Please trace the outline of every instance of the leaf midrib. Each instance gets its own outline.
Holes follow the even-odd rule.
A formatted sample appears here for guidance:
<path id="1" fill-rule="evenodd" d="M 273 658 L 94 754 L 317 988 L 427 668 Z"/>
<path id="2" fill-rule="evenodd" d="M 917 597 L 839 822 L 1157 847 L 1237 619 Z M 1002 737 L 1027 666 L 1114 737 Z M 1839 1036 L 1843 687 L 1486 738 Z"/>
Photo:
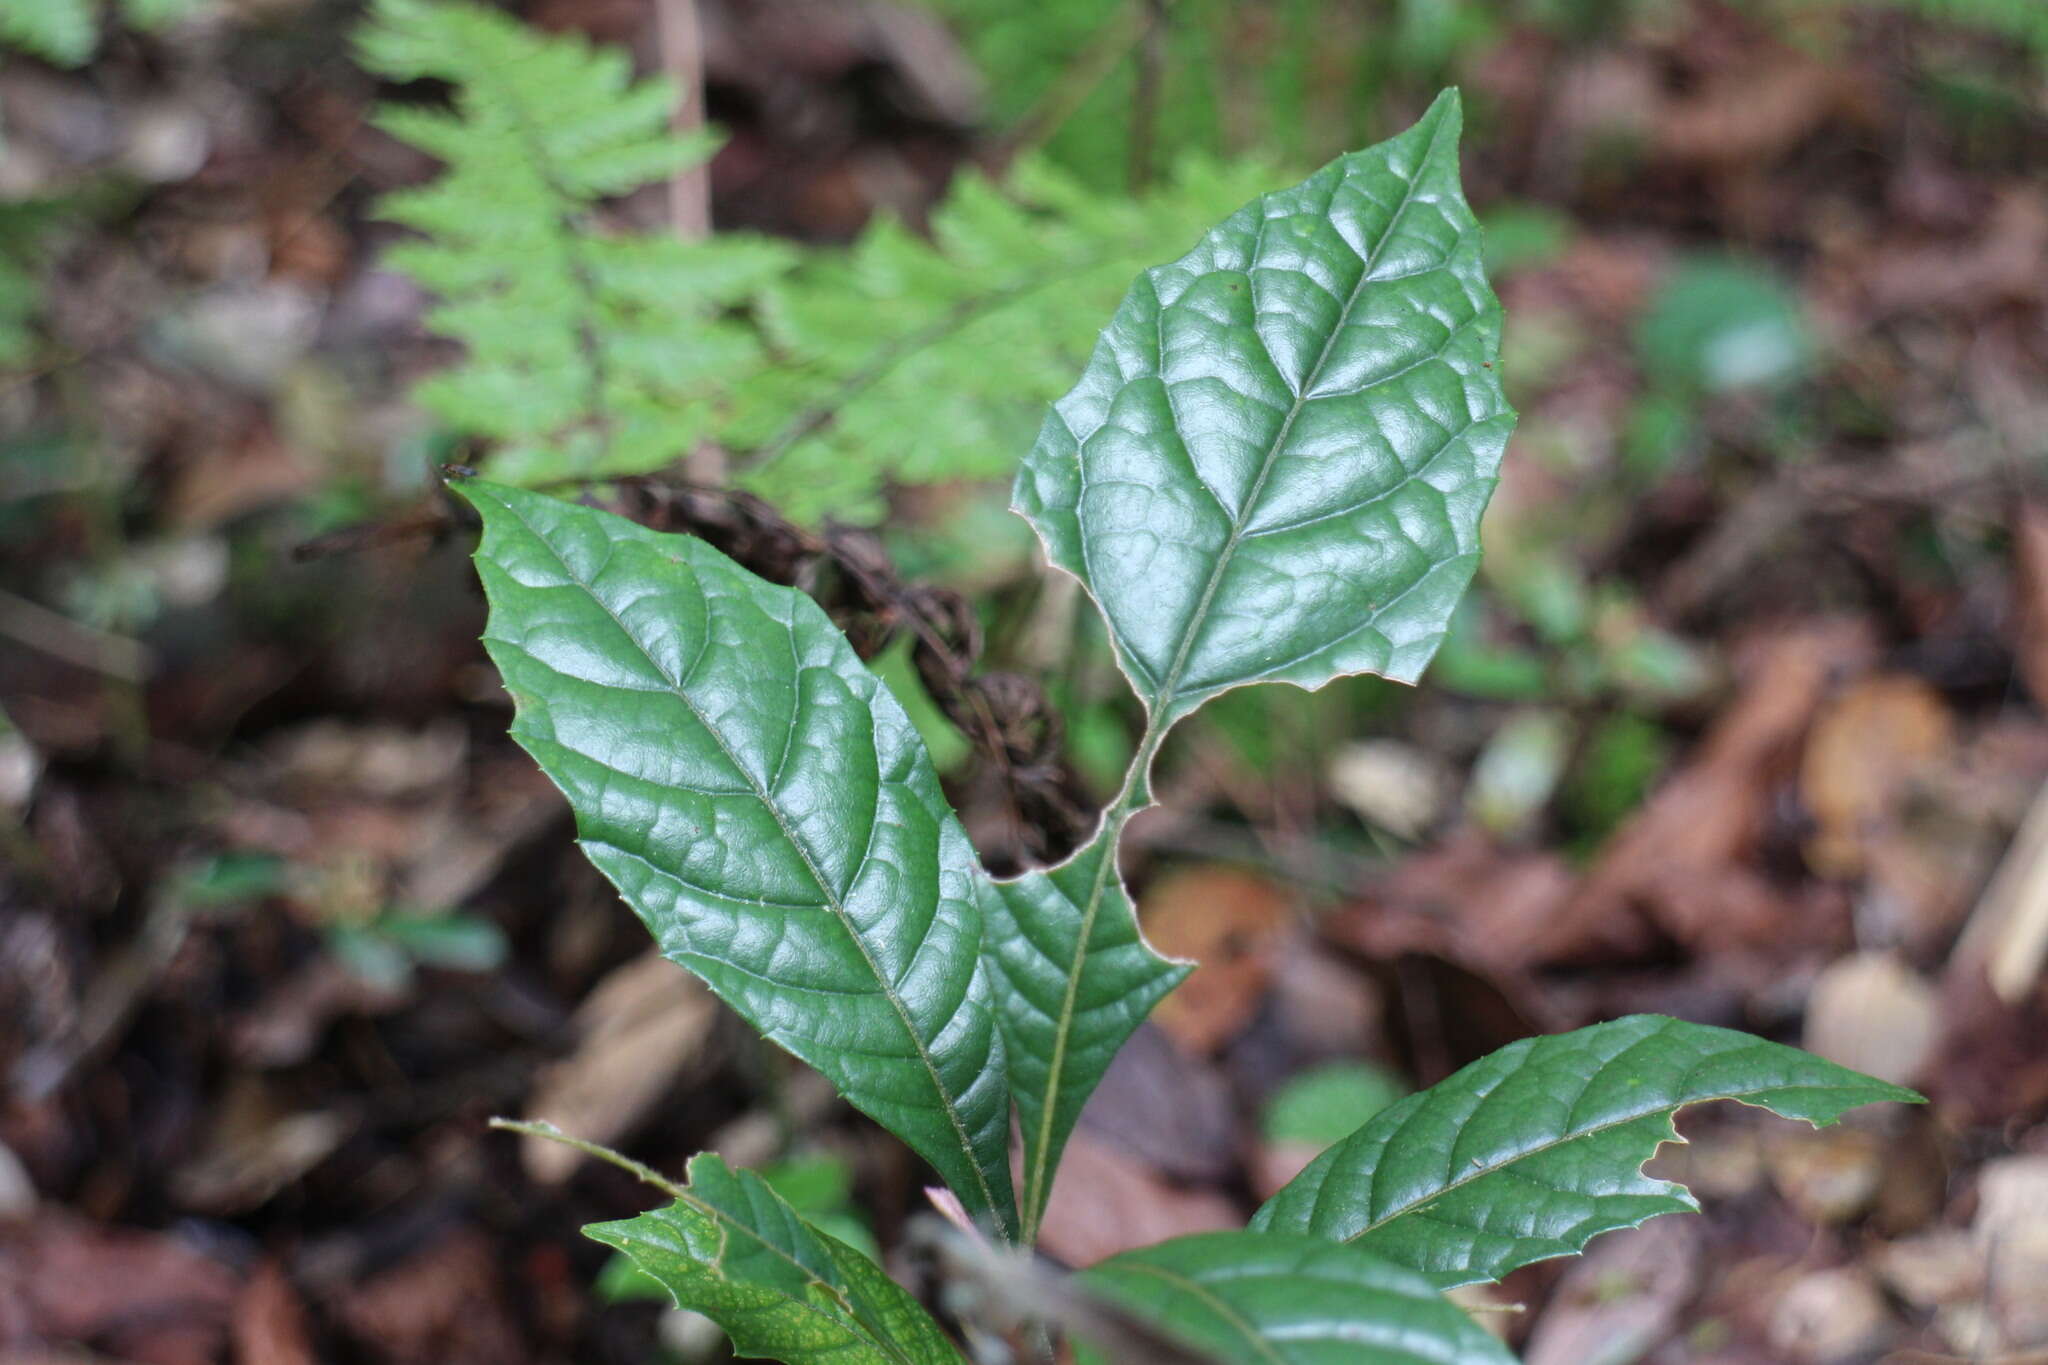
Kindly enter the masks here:
<path id="1" fill-rule="evenodd" d="M 848 1327 L 869 1337 L 892 1359 L 903 1365 L 916 1365 L 913 1360 L 851 1315 L 850 1286 L 842 1287 L 825 1280 L 787 1251 L 771 1242 L 757 1230 L 687 1189 L 671 1189 L 675 1197 L 718 1225 L 744 1235 L 766 1251 L 787 1263 L 808 1281 L 823 1286 L 848 1303 L 848 1316 L 838 1318 L 806 1300 L 787 1294 L 781 1296 L 786 1303 L 836 1326 Z M 709 1264 L 727 1284 L 747 1283 L 735 1279 L 726 1271 L 723 1254 Z"/>
<path id="2" fill-rule="evenodd" d="M 1148 766 L 1164 733 L 1179 717 L 1173 710 L 1176 689 L 1231 558 L 1245 535 L 1245 528 L 1284 446 L 1360 296 L 1373 280 L 1372 269 L 1417 195 L 1448 118 L 1439 119 L 1418 161 L 1415 174 L 1381 236 L 1363 262 L 1360 273 L 1312 368 L 1307 372 L 1280 429 L 1263 458 L 1255 481 L 1231 519 L 1231 529 L 1163 681 L 1147 701 L 1147 730 L 1138 747 L 1125 795 L 1150 788 L 1140 767 Z M 1110 840 L 1093 879 L 1057 1020 L 1039 1134 L 1026 1196 L 1029 1208 L 1037 1209 L 1044 1186 L 1057 1097 L 1060 1090 L 1080 980 L 1089 956 L 1089 941 L 1116 858 L 1115 843 L 1131 811 L 1120 809 L 1105 817 L 1099 837 Z M 1257 268 L 1258 245 L 1255 240 L 1250 267 Z M 1260 218 L 1261 239 L 1267 219 Z"/>
<path id="3" fill-rule="evenodd" d="M 1286 1365 L 1286 1359 L 1272 1348 L 1261 1332 L 1227 1303 L 1199 1282 L 1189 1277 L 1144 1261 L 1134 1261 L 1116 1268 L 1123 1271 L 1148 1275 L 1185 1292 L 1204 1303 L 1234 1330 L 1266 1360 L 1276 1365 Z"/>
<path id="4" fill-rule="evenodd" d="M 500 498 L 499 502 L 556 561 L 566 576 L 611 620 L 622 635 L 666 684 L 671 695 L 684 705 L 750 787 L 805 866 L 826 903 L 861 954 L 880 991 L 895 1012 L 929 1077 L 992 1217 L 1002 1226 L 1003 1215 L 980 1165 L 977 1152 L 952 1095 L 939 1072 L 899 993 L 881 968 L 842 901 L 829 884 L 809 849 L 802 843 L 780 809 L 690 697 L 609 605 L 579 576 L 563 554 L 518 508 Z M 786 624 L 794 640 L 794 619 Z"/>
<path id="5" fill-rule="evenodd" d="M 1394 1208 L 1341 1241 L 1354 1242 L 1437 1199 L 1473 1182 L 1493 1176 L 1519 1163 L 1569 1143 L 1585 1140 L 1617 1127 L 1660 1115 L 1673 1118 L 1678 1111 L 1694 1104 L 1730 1100 L 1740 1103 L 1781 1091 L 1823 1089 L 1830 1087 L 1802 1086 L 1763 1086 L 1750 1089 L 1695 1096 L 1630 1113 L 1583 1129 L 1561 1135 L 1445 1183 Z M 1765 1101 L 1760 1106 L 1779 1113 Z M 1660 1139 L 1658 1146 L 1677 1137 Z M 1664 1182 L 1668 1190 L 1674 1182 Z M 1811 1124 L 1815 1120 L 1799 1118 Z"/>

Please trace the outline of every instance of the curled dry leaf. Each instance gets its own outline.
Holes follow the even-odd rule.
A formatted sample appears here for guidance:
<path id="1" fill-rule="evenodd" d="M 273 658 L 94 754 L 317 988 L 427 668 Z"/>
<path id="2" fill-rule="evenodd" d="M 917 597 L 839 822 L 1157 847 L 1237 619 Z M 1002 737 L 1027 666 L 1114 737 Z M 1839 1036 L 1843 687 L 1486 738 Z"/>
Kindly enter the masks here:
<path id="1" fill-rule="evenodd" d="M 651 951 L 608 973 L 577 1011 L 571 1026 L 578 1040 L 575 1051 L 541 1073 L 526 1109 L 526 1118 L 550 1121 L 563 1130 L 594 1143 L 610 1143 L 628 1131 L 666 1090 L 682 1068 L 701 1054 L 717 1015 L 717 1001 L 698 980 Z M 545 1185 L 566 1179 L 583 1158 L 581 1153 L 567 1145 L 529 1136 L 522 1140 L 521 1160 L 531 1178 Z"/>
<path id="2" fill-rule="evenodd" d="M 1568 1270 L 1523 1350 L 1524 1365 L 1617 1365 L 1640 1358 L 1676 1329 L 1681 1311 L 1698 1290 L 1703 1252 L 1701 1231 L 1692 1220 L 1662 1218 L 1605 1239 Z"/>
<path id="3" fill-rule="evenodd" d="M 1156 882 L 1141 900 L 1140 917 L 1153 948 L 1165 956 L 1199 963 L 1191 975 L 1155 1008 L 1152 1020 L 1181 1046 L 1198 1055 L 1212 1054 L 1244 1029 L 1266 995 L 1277 950 L 1292 920 L 1292 900 L 1283 890 L 1255 874 L 1221 865 L 1179 871 Z"/>
<path id="4" fill-rule="evenodd" d="M 1214 1191 L 1178 1187 L 1152 1167 L 1091 1132 L 1086 1124 L 1077 1128 L 1068 1143 L 1040 1232 L 1041 1249 L 1071 1266 L 1087 1266 L 1119 1253 L 1190 1233 L 1236 1228 L 1243 1224 L 1243 1211 Z"/>
<path id="5" fill-rule="evenodd" d="M 1902 674 L 1880 674 L 1857 682 L 1826 703 L 1807 738 L 1800 774 L 1801 793 L 1818 826 L 1805 851 L 1810 866 L 1823 877 L 1851 877 L 1866 869 L 1871 848 L 1897 820 L 1897 806 L 1907 794 L 1914 777 L 1952 751 L 1956 738 L 1952 714 L 1939 693 L 1922 679 Z"/>
<path id="6" fill-rule="evenodd" d="M 1630 908 L 1641 909 L 1677 940 L 1694 946 L 1711 941 L 1782 945 L 1786 928 L 1779 901 L 1749 867 L 1776 780 L 1785 774 L 1834 674 L 1866 659 L 1872 646 L 1862 622 L 1811 622 L 1771 632 L 1750 653 L 1739 698 L 1712 726 L 1695 756 L 1611 839 L 1585 881 L 1559 931 L 1566 939 L 1598 933 Z"/>

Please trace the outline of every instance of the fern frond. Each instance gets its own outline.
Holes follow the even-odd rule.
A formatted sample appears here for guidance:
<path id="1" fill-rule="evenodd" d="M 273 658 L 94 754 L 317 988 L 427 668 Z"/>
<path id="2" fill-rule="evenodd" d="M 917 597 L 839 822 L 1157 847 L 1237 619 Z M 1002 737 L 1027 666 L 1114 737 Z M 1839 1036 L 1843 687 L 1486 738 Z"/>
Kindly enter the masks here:
<path id="1" fill-rule="evenodd" d="M 662 81 L 634 81 L 623 53 L 537 32 L 464 0 L 379 0 L 360 48 L 366 66 L 398 79 L 439 78 L 456 89 L 451 108 L 387 108 L 380 126 L 446 163 L 438 180 L 384 197 L 381 213 L 421 234 L 387 257 L 440 297 L 429 326 L 466 344 L 466 360 L 418 386 L 414 396 L 452 428 L 494 442 L 490 474 L 511 483 L 623 474 L 662 467 L 707 438 L 728 450 L 739 481 L 801 518 L 870 519 L 889 484 L 1004 477 L 1092 345 L 1098 324 L 1142 267 L 1181 253 L 1203 227 L 1252 197 L 1269 178 L 1256 167 L 1189 165 L 1169 186 L 1139 198 L 1098 195 L 1045 163 L 1021 163 L 1002 188 L 975 174 L 962 177 L 923 237 L 894 220 L 877 221 L 852 248 L 803 250 L 734 235 L 689 244 L 665 235 L 602 235 L 593 218 L 597 203 L 705 154 L 709 138 L 685 146 L 667 130 L 670 91 Z"/>
<path id="2" fill-rule="evenodd" d="M 62 67 L 78 67 L 92 57 L 101 39 L 97 0 L 0 0 L 0 46 L 12 47 Z M 150 32 L 195 11 L 205 0 L 121 0 L 120 16 L 137 29 Z"/>
<path id="3" fill-rule="evenodd" d="M 1270 172 L 1252 165 L 1187 164 L 1171 183 L 1138 198 L 1098 195 L 1044 162 L 1024 162 L 1001 189 L 978 174 L 963 174 L 933 218 L 929 241 L 892 220 L 879 221 L 849 250 L 816 253 L 761 292 L 755 314 L 779 364 L 738 386 L 723 434 L 743 483 L 797 517 L 863 518 L 874 513 L 883 480 L 909 484 L 1008 476 L 1053 400 L 1087 358 L 1100 324 L 1141 269 L 1184 251 L 1205 225 L 1235 209 L 1269 183 Z"/>
<path id="4" fill-rule="evenodd" d="M 785 247 L 737 237 L 695 244 L 664 235 L 617 237 L 601 234 L 593 213 L 601 201 L 703 160 L 717 143 L 710 133 L 678 138 L 668 126 L 674 91 L 663 79 L 635 80 L 625 52 L 593 46 L 578 36 L 548 36 L 467 0 L 380 0 L 357 48 L 367 68 L 398 80 L 439 79 L 455 87 L 452 108 L 388 107 L 377 116 L 382 129 L 443 161 L 447 170 L 431 183 L 385 196 L 380 214 L 421 234 L 388 257 L 442 300 L 428 315 L 429 327 L 465 344 L 467 360 L 420 385 L 414 397 L 453 429 L 497 442 L 490 472 L 511 481 L 642 472 L 670 463 L 711 432 L 714 400 L 732 372 L 760 364 L 754 336 L 724 315 L 787 262 Z"/>

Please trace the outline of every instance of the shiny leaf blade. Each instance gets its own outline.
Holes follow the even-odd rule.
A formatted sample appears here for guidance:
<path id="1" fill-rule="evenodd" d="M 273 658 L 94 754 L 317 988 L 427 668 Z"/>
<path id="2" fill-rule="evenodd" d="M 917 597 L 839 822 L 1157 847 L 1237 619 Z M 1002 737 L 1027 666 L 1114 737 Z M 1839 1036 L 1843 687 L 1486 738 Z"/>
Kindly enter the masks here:
<path id="1" fill-rule="evenodd" d="M 677 1306 L 705 1314 L 728 1333 L 737 1354 L 805 1365 L 959 1365 L 962 1358 L 922 1308 L 863 1254 L 808 1224 L 755 1173 L 730 1170 L 717 1156 L 705 1154 L 691 1160 L 689 1186 L 673 1205 L 627 1220 L 587 1226 L 584 1234 L 621 1251 L 672 1295 Z"/>
<path id="2" fill-rule="evenodd" d="M 1513 419 L 1498 378 L 1500 308 L 1483 275 L 1479 228 L 1460 192 L 1457 157 L 1460 105 L 1447 91 L 1412 129 L 1378 146 L 1341 158 L 1297 187 L 1264 196 L 1210 232 L 1190 255 L 1142 275 L 1104 334 L 1079 385 L 1056 405 L 1018 477 L 1014 502 L 1039 531 L 1054 562 L 1080 578 L 1105 613 L 1124 668 L 1153 713 L 1175 718 L 1234 685 L 1277 680 L 1314 688 L 1336 676 L 1364 671 L 1412 682 L 1433 653 L 1478 560 L 1477 529 Z"/>
<path id="3" fill-rule="evenodd" d="M 1514 1365 L 1508 1350 L 1445 1299 L 1424 1277 L 1355 1248 L 1290 1234 L 1247 1231 L 1197 1234 L 1119 1255 L 1083 1273 L 1080 1280 L 1090 1290 L 1225 1365 Z"/>
<path id="4" fill-rule="evenodd" d="M 995 884 L 989 897 L 987 946 L 1025 1152 L 1023 1186 L 1019 1194 L 1028 1241 L 1046 1204 L 1059 1155 L 1085 1103 L 1119 1049 L 1156 1004 L 1188 975 L 1192 967 L 1161 957 L 1144 940 L 1114 864 L 1113 838 L 1101 837 L 1058 868 Z"/>
<path id="5" fill-rule="evenodd" d="M 1016 1226 L 1009 1174 L 1007 1073 L 980 954 L 984 889 L 973 852 L 903 711 L 811 599 L 754 577 L 698 539 L 652 532 L 618 517 L 496 484 L 457 484 L 485 519 L 477 563 L 492 608 L 485 642 L 519 708 L 513 734 L 570 799 L 586 854 L 613 881 L 669 957 L 697 974 L 765 1035 L 829 1076 L 845 1096 L 929 1159 L 972 1212 L 1009 1236 Z"/>
<path id="6" fill-rule="evenodd" d="M 1647 1177 L 1640 1170 L 1661 1143 L 1675 1138 L 1674 1114 L 1690 1103 L 1729 1098 L 1823 1127 L 1849 1108 L 1880 1101 L 1918 1102 L 1919 1096 L 1805 1053 L 1733 1031 L 1653 1016 L 1634 1016 L 1561 1035 L 1523 1040 L 1475 1062 L 1438 1085 L 1390 1106 L 1323 1154 L 1260 1209 L 1251 1226 L 1350 1243 L 1425 1274 L 1440 1287 L 1497 1279 L 1521 1265 L 1579 1251 L 1596 1235 L 1698 1207 L 1684 1186 Z"/>
<path id="7" fill-rule="evenodd" d="M 1025 1143 L 1023 1214 L 1029 1240 L 1072 1125 L 1112 1054 L 1185 969 L 1145 946 L 1114 864 L 1123 823 L 1148 800 L 1149 765 L 1167 729 L 1210 697 L 1241 684 L 1282 680 L 1313 688 L 1340 674 L 1371 671 L 1411 682 L 1429 659 L 1478 560 L 1477 529 L 1513 419 L 1496 375 L 1501 313 L 1483 275 L 1478 228 L 1458 188 L 1458 97 L 1447 91 L 1414 128 L 1378 146 L 1343 157 L 1298 186 L 1264 196 L 1221 223 L 1185 258 L 1141 274 L 1104 333 L 1078 386 L 1055 406 L 1018 477 L 1013 503 L 1036 527 L 1054 563 L 1077 576 L 1102 611 L 1149 720 L 1128 782 L 1091 844 L 1067 864 L 1002 885 L 990 947 Z"/>

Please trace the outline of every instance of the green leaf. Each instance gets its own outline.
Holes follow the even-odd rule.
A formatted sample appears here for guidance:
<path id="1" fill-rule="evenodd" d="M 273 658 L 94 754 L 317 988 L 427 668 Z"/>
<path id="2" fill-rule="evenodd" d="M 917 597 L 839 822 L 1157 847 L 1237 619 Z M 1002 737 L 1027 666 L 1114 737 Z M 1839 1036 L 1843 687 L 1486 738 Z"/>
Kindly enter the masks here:
<path id="1" fill-rule="evenodd" d="M 1260 1127 L 1267 1142 L 1325 1146 L 1336 1141 L 1407 1093 L 1407 1088 L 1396 1076 L 1374 1063 L 1360 1062 L 1330 1062 L 1306 1070 L 1289 1079 L 1264 1105 Z"/>
<path id="2" fill-rule="evenodd" d="M 89 0 L 0 0 L 0 42 L 20 49 L 61 67 L 81 66 L 92 55 L 99 38 L 95 5 Z"/>
<path id="3" fill-rule="evenodd" d="M 673 1205 L 627 1220 L 586 1226 L 585 1235 L 624 1252 L 638 1269 L 665 1288 L 678 1306 L 705 1314 L 731 1335 L 736 1355 L 785 1361 L 790 1365 L 958 1365 L 963 1359 L 917 1302 L 861 1253 L 805 1222 L 767 1183 L 751 1172 L 730 1170 L 717 1156 L 703 1153 L 690 1162 L 688 1187 Z"/>
<path id="4" fill-rule="evenodd" d="M 983 889 L 975 856 L 903 711 L 808 596 L 757 579 L 698 539 L 652 532 L 618 517 L 495 484 L 455 485 L 484 517 L 477 563 L 491 608 L 486 644 L 519 708 L 512 733 L 570 799 L 587 856 L 613 881 L 671 959 L 692 970 L 766 1036 L 826 1074 L 846 1097 L 929 1159 L 972 1212 L 1009 1236 L 1016 1225 L 1009 1177 L 1007 1072 L 980 955 Z"/>
<path id="5" fill-rule="evenodd" d="M 1073 1123 L 1119 1045 L 1186 970 L 1145 945 L 1114 864 L 1122 824 L 1147 801 L 1148 766 L 1169 727 L 1209 698 L 1242 684 L 1282 680 L 1310 688 L 1356 671 L 1412 681 L 1433 652 L 1478 561 L 1477 529 L 1513 419 L 1496 376 L 1501 314 L 1482 270 L 1478 227 L 1458 188 L 1458 96 L 1447 91 L 1412 129 L 1241 208 L 1177 262 L 1142 273 L 1103 334 L 1078 386 L 1053 408 L 1016 481 L 1014 503 L 1038 531 L 1054 563 L 1076 575 L 1100 608 L 1149 720 L 1125 787 L 1092 842 L 1065 865 L 1000 886 L 990 947 L 1026 1150 L 1022 1211 L 1030 1238 Z"/>
<path id="6" fill-rule="evenodd" d="M 1478 561 L 1477 529 L 1513 419 L 1497 375 L 1501 313 L 1482 271 L 1479 230 L 1458 186 L 1459 99 L 1447 91 L 1412 129 L 1376 147 L 1341 158 L 1297 187 L 1262 197 L 1210 232 L 1190 255 L 1141 275 L 1103 336 L 1079 385 L 1053 409 L 1017 480 L 1015 499 L 1059 565 L 1078 577 L 1104 610 L 1125 669 L 1152 714 L 1174 719 L 1231 686 L 1285 680 L 1311 689 L 1338 675 L 1368 671 L 1411 682 L 1430 658 Z"/>
<path id="7" fill-rule="evenodd" d="M 1473 1365 L 1514 1365 L 1509 1351 L 1438 1293 L 1426 1278 L 1353 1247 L 1285 1233 L 1243 1231 L 1196 1234 L 1120 1255 L 1081 1274 L 1087 1288 L 1226 1365 Z"/>
<path id="8" fill-rule="evenodd" d="M 986 900 L 989 923 L 987 946 L 1025 1152 L 1022 1200 L 1026 1242 L 1034 1237 L 1064 1146 L 1085 1103 L 1119 1049 L 1156 1004 L 1188 975 L 1192 966 L 1162 957 L 1145 942 L 1115 864 L 1113 835 L 1102 834 L 1060 867 L 995 884 Z"/>
<path id="9" fill-rule="evenodd" d="M 392 910 L 378 917 L 370 927 L 420 964 L 468 972 L 490 972 L 502 965 L 509 951 L 502 929 L 488 919 L 464 913 L 424 914 Z"/>
<path id="10" fill-rule="evenodd" d="M 1724 391 L 1784 384 L 1796 379 L 1811 365 L 1812 344 L 1797 296 L 1764 265 L 1735 258 L 1700 257 L 1685 261 L 1661 289 L 1639 326 L 1638 345 L 1645 368 L 1661 386 L 1680 391 Z"/>
<path id="11" fill-rule="evenodd" d="M 1494 1279 L 1530 1262 L 1576 1253 L 1595 1235 L 1699 1207 L 1683 1186 L 1646 1177 L 1640 1169 L 1661 1143 L 1675 1139 L 1674 1115 L 1688 1103 L 1730 1098 L 1823 1127 L 1851 1107 L 1879 1101 L 1920 1102 L 1913 1092 L 1862 1076 L 1806 1053 L 1729 1030 L 1645 1015 L 1513 1044 L 1388 1108 L 1318 1158 L 1255 1214 L 1253 1228 L 1308 1234 L 1355 1245 L 1426 1274 L 1439 1288 Z"/>

